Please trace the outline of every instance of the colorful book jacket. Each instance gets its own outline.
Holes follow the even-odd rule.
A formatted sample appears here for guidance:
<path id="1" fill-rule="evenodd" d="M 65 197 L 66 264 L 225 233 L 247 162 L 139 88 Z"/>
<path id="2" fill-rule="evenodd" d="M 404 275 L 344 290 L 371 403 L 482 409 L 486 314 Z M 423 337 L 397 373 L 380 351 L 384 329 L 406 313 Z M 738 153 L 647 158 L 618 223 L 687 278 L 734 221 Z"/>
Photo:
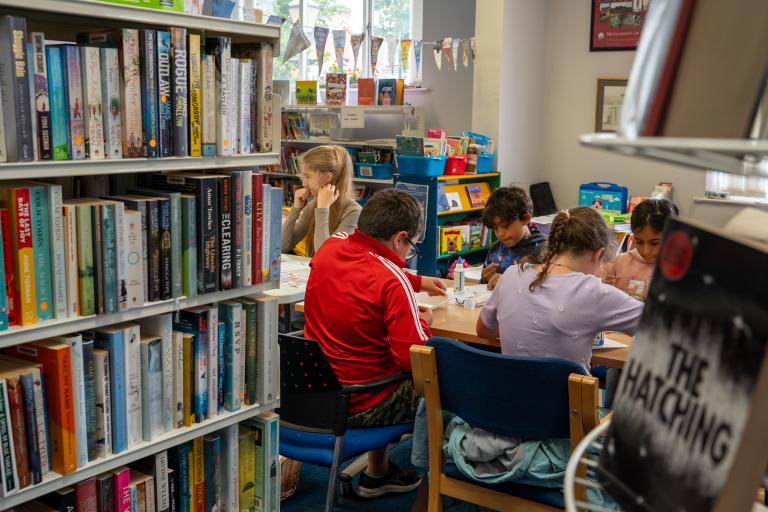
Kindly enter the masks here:
<path id="1" fill-rule="evenodd" d="M 238 85 L 238 93 L 239 103 L 237 108 L 238 120 L 238 141 L 240 154 L 249 154 L 251 151 L 251 88 L 251 61 L 246 59 L 244 60 L 236 60 L 235 64 L 239 66 Z"/>
<path id="2" fill-rule="evenodd" d="M 81 316 L 95 315 L 96 309 L 93 240 L 93 227 L 90 204 L 73 204 L 76 208 L 77 238 L 77 252 L 79 283 L 79 307 Z"/>
<path id="3" fill-rule="evenodd" d="M 50 104 L 48 85 L 48 76 L 44 32 L 32 32 L 28 35 L 32 43 L 33 57 L 33 69 L 29 71 L 34 74 L 34 97 L 35 101 L 34 108 L 36 113 L 38 145 L 41 160 L 49 160 L 53 159 Z"/>
<path id="4" fill-rule="evenodd" d="M 206 51 L 213 55 L 213 61 L 215 65 L 215 86 L 216 94 L 215 98 L 216 104 L 215 110 L 216 126 L 216 147 L 218 156 L 229 156 L 235 153 L 235 142 L 229 139 L 228 120 L 231 116 L 228 109 L 232 105 L 233 87 L 231 80 L 232 73 L 231 42 L 229 37 L 206 38 Z"/>
<path id="5" fill-rule="evenodd" d="M 77 465 L 79 467 L 85 466 L 88 461 L 87 414 L 86 410 L 85 393 L 85 378 L 83 360 L 83 346 L 82 337 L 79 333 L 71 335 L 53 338 L 53 341 L 63 344 L 66 344 L 69 348 L 72 367 L 71 369 L 73 405 L 74 409 L 76 443 Z"/>
<path id="6" fill-rule="evenodd" d="M 219 317 L 225 326 L 224 341 L 224 380 L 221 386 L 224 390 L 224 409 L 231 412 L 239 410 L 241 406 L 240 398 L 241 394 L 240 371 L 240 362 L 242 355 L 242 349 L 240 341 L 242 328 L 241 321 L 242 304 L 232 301 L 226 301 L 219 304 Z"/>
<path id="7" fill-rule="evenodd" d="M 34 110 L 31 100 L 29 88 L 28 73 L 32 71 L 27 68 L 26 46 L 27 36 L 25 18 L 7 15 L 0 17 L 0 80 L 4 89 L 0 99 L 2 106 L 6 147 L 6 154 L 8 161 L 30 161 L 34 159 L 34 135 L 32 129 L 32 117 Z"/>
<path id="8" fill-rule="evenodd" d="M 172 142 L 172 125 L 173 121 L 171 69 L 171 33 L 167 31 L 157 31 L 157 61 L 158 73 L 157 71 L 159 108 L 158 139 L 159 157 L 167 157 L 171 156 L 173 151 Z"/>
<path id="9" fill-rule="evenodd" d="M 201 42 L 200 35 L 196 34 L 189 34 L 189 46 L 188 50 L 189 56 L 189 152 L 190 156 L 197 157 L 202 156 L 202 127 L 201 110 L 202 106 L 201 101 L 202 92 L 201 87 Z"/>
<path id="10" fill-rule="evenodd" d="M 242 187 L 243 191 L 241 233 L 243 256 L 242 266 L 243 278 L 243 286 L 251 286 L 253 282 L 252 277 L 253 237 L 253 172 L 249 170 L 241 171 L 242 179 Z"/>
<path id="11" fill-rule="evenodd" d="M 221 510 L 221 444 L 221 440 L 219 434 L 210 434 L 203 437 L 204 456 L 205 464 L 205 510 Z"/>
<path id="12" fill-rule="evenodd" d="M 223 322 L 218 322 L 217 329 L 217 365 L 216 408 L 217 415 L 224 412 L 224 384 L 223 386 L 225 375 L 225 343 L 226 327 Z"/>
<path id="13" fill-rule="evenodd" d="M 271 187 L 271 210 L 269 238 L 269 243 L 265 246 L 270 254 L 270 262 L 269 279 L 272 281 L 279 281 L 280 277 L 280 257 L 282 210 L 282 204 L 283 192 L 282 188 Z"/>
<path id="14" fill-rule="evenodd" d="M 104 309 L 107 314 L 118 312 L 117 267 L 117 245 L 115 221 L 115 204 L 111 202 L 101 202 L 98 206 L 101 211 L 101 228 L 103 279 L 102 286 L 104 298 Z"/>
<path id="15" fill-rule="evenodd" d="M 51 141 L 53 160 L 68 160 L 70 155 L 68 142 L 69 138 L 69 124 L 67 112 L 65 85 L 65 72 L 62 48 L 57 46 L 45 48 L 48 80 L 48 91 L 50 100 L 51 134 Z"/>
<path id="16" fill-rule="evenodd" d="M 262 187 L 262 231 L 261 235 L 262 255 L 261 272 L 262 270 L 262 281 L 265 282 L 269 280 L 270 276 L 271 261 L 270 244 L 271 212 L 272 214 L 271 201 L 272 197 L 270 184 L 264 183 Z"/>
<path id="17" fill-rule="evenodd" d="M 359 78 L 358 81 L 358 105 L 373 105 L 375 98 L 375 79 L 371 78 Z"/>
<path id="18" fill-rule="evenodd" d="M 156 31 L 149 29 L 139 30 L 140 46 L 140 64 L 143 138 L 145 142 L 146 156 L 150 158 L 159 158 L 158 143 L 159 138 L 158 119 L 158 65 L 156 61 L 157 53 Z"/>
<path id="19" fill-rule="evenodd" d="M 0 208 L 0 227 L 2 238 L 2 245 L 6 248 L 2 253 L 4 273 L 4 278 L 7 313 L 9 326 L 16 325 L 19 323 L 17 307 L 17 287 L 15 282 L 14 255 L 12 249 L 11 234 L 10 217 L 8 208 Z"/>
<path id="20" fill-rule="evenodd" d="M 219 180 L 219 205 L 220 221 L 219 226 L 220 254 L 219 267 L 221 271 L 220 276 L 220 289 L 225 290 L 232 288 L 233 268 L 233 242 L 232 201 L 233 197 L 231 186 L 231 181 L 227 175 Z"/>
<path id="21" fill-rule="evenodd" d="M 76 45 L 63 45 L 62 50 L 62 56 L 64 61 L 65 77 L 65 90 L 69 130 L 68 134 L 69 140 L 70 160 L 81 160 L 86 158 L 85 145 L 85 124 L 84 117 L 85 109 L 83 95 L 82 74 L 79 49 Z"/>
<path id="22" fill-rule="evenodd" d="M 123 331 L 120 327 L 111 327 L 106 329 L 95 331 L 95 344 L 97 348 L 104 350 L 109 354 L 109 387 L 112 407 L 111 412 L 111 438 L 112 442 L 111 452 L 116 454 L 124 451 L 127 447 L 126 393 L 125 350 Z"/>
<path id="23" fill-rule="evenodd" d="M 8 399 L 8 417 L 10 421 L 7 426 L 15 457 L 15 466 L 14 471 L 18 479 L 19 488 L 24 488 L 32 484 L 32 479 L 27 448 L 25 413 L 21 380 L 20 369 L 16 369 L 5 373 Z M 0 369 L 0 379 L 4 374 Z"/>
<path id="24" fill-rule="evenodd" d="M 5 330 L 9 327 L 9 308 L 6 272 L 12 272 L 11 265 L 6 265 L 9 258 L 5 258 L 5 253 L 10 254 L 11 250 L 10 246 L 6 249 L 6 241 L 4 237 L 0 235 L 0 326 L 0 331 Z M 2 218 L 0 213 L 0 234 L 6 230 L 5 224 L 7 220 Z"/>
<path id="25" fill-rule="evenodd" d="M 51 247 L 53 298 L 53 311 L 55 319 L 67 318 L 67 261 L 65 225 L 65 218 L 63 214 L 62 189 L 60 185 L 46 185 L 50 214 L 49 231 L 49 238 Z"/>
<path id="26" fill-rule="evenodd" d="M 344 73 L 326 73 L 326 105 L 345 105 L 346 103 L 347 75 Z"/>
<path id="27" fill-rule="evenodd" d="M 30 325 L 37 322 L 37 303 L 34 271 L 35 267 L 33 233 L 31 213 L 30 191 L 26 188 L 8 186 L 0 190 L 3 206 L 9 210 L 9 224 L 11 235 L 11 245 L 13 257 L 13 269 L 16 292 L 14 303 L 17 308 L 20 325 Z"/>
<path id="28" fill-rule="evenodd" d="M 94 461 L 98 456 L 97 436 L 96 401 L 95 387 L 96 383 L 95 374 L 94 347 L 94 336 L 93 332 L 84 332 L 82 336 L 83 370 L 86 419 L 87 447 L 88 461 Z"/>
<path id="29" fill-rule="evenodd" d="M 252 260 L 252 284 L 260 284 L 263 280 L 262 268 L 263 254 L 263 188 L 263 178 L 261 174 L 253 174 L 252 179 L 252 194 L 253 210 L 252 221 L 253 225 Z"/>
<path id="30" fill-rule="evenodd" d="M 201 106 L 202 118 L 201 122 L 202 140 L 202 156 L 212 156 L 216 155 L 217 134 L 216 125 L 217 114 L 216 113 L 216 99 L 217 95 L 216 86 L 216 69 L 215 56 L 206 48 L 203 52 L 201 57 Z"/>
<path id="31" fill-rule="evenodd" d="M 219 356 L 220 352 L 219 347 L 219 331 L 218 308 L 212 305 L 204 307 L 207 313 L 208 339 L 208 401 L 207 405 L 208 409 L 208 418 L 212 418 L 218 414 L 218 397 L 221 390 L 220 383 L 220 366 Z"/>
<path id="32" fill-rule="evenodd" d="M 0 378 L 0 454 L 2 457 L 0 464 L 0 495 L 4 496 L 19 491 L 19 482 L 18 475 L 16 471 L 16 457 L 12 435 L 11 414 L 7 390 L 8 387 L 6 378 Z"/>
<path id="33" fill-rule="evenodd" d="M 131 512 L 131 497 L 130 474 L 130 469 L 124 466 L 113 470 L 114 480 L 113 480 L 115 512 Z"/>
<path id="34" fill-rule="evenodd" d="M 208 359 L 209 347 L 208 318 L 207 309 L 203 307 L 199 307 L 180 311 L 178 320 L 174 324 L 174 329 L 194 335 L 193 354 L 194 380 L 193 390 L 195 399 L 193 403 L 193 408 L 196 422 L 200 422 L 207 418 L 208 404 Z"/>
<path id="35" fill-rule="evenodd" d="M 273 112 L 272 89 L 272 69 L 274 53 L 272 45 L 268 44 L 262 44 L 258 52 L 257 63 L 258 95 L 255 101 L 257 102 L 257 114 L 258 120 L 256 138 L 257 136 L 257 150 L 261 152 L 267 152 L 272 151 L 273 145 Z"/>
<path id="36" fill-rule="evenodd" d="M 189 156 L 189 119 L 188 96 L 188 70 L 187 37 L 186 28 L 171 28 L 171 49 L 173 96 L 173 155 L 179 157 Z"/>
<path id="37" fill-rule="evenodd" d="M 256 444 L 254 434 L 248 427 L 240 426 L 238 436 L 239 468 L 238 474 L 239 478 L 239 498 L 240 510 L 245 511 L 253 510 L 255 506 L 255 485 L 256 467 L 255 450 Z"/>
<path id="38" fill-rule="evenodd" d="M 206 495 L 205 488 L 206 470 L 207 462 L 204 457 L 203 440 L 201 436 L 192 441 L 193 448 L 192 452 L 194 480 L 193 482 L 194 486 L 193 489 L 194 495 L 193 499 L 195 512 L 206 511 Z"/>
<path id="39" fill-rule="evenodd" d="M 182 215 L 182 294 L 187 297 L 191 297 L 196 296 L 198 291 L 197 282 L 197 238 L 196 234 L 197 228 L 196 196 L 182 193 L 181 197 Z"/>
<path id="40" fill-rule="evenodd" d="M 257 403 L 256 391 L 257 385 L 257 350 L 256 327 L 256 304 L 253 300 L 246 298 L 237 299 L 242 305 L 246 319 L 245 326 L 245 346 L 241 348 L 245 362 L 244 395 L 244 405 L 252 405 Z"/>
<path id="41" fill-rule="evenodd" d="M 232 288 L 239 288 L 243 286 L 243 263 L 244 259 L 243 222 L 243 177 L 242 172 L 229 172 L 231 187 L 231 208 L 232 236 L 232 253 L 233 257 L 232 284 Z"/>
<path id="42" fill-rule="evenodd" d="M 85 125 L 85 141 L 86 155 L 93 160 L 105 158 L 102 90 L 101 81 L 101 61 L 99 48 L 90 46 L 84 46 L 79 48 L 82 71 L 83 91 L 83 104 L 86 109 L 84 117 Z"/>
<path id="43" fill-rule="evenodd" d="M 34 260 L 34 278 L 37 308 L 37 321 L 49 320 L 54 317 L 54 302 L 51 271 L 52 267 L 50 240 L 50 214 L 48 204 L 48 194 L 45 187 L 34 182 L 30 182 L 28 189 L 31 209 L 32 237 Z"/>
<path id="44" fill-rule="evenodd" d="M 118 52 L 116 48 L 100 48 L 102 103 L 105 155 L 108 159 L 118 159 L 123 157 L 122 136 L 121 101 L 120 99 L 121 85 Z"/>
<path id="45" fill-rule="evenodd" d="M 132 29 L 121 29 L 121 49 L 120 60 L 122 67 L 123 86 L 121 93 L 122 122 L 123 126 L 123 156 L 129 158 L 140 158 L 145 156 L 144 143 L 143 139 L 141 79 L 140 56 L 140 43 L 138 30 Z"/>

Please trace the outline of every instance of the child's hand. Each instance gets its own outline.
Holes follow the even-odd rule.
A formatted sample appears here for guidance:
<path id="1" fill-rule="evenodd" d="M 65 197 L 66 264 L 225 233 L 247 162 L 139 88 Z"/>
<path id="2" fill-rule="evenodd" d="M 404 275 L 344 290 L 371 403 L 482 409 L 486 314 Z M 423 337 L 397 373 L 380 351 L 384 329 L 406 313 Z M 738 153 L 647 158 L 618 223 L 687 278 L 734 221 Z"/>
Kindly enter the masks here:
<path id="1" fill-rule="evenodd" d="M 317 208 L 328 208 L 338 199 L 339 195 L 338 191 L 334 185 L 329 184 L 324 186 L 318 191 L 317 198 Z"/>
<path id="2" fill-rule="evenodd" d="M 447 295 L 445 283 L 441 280 L 437 278 L 431 277 L 422 276 L 421 287 L 421 291 L 425 291 L 431 296 L 445 296 Z"/>
<path id="3" fill-rule="evenodd" d="M 431 326 L 433 322 L 433 315 L 432 311 L 424 307 L 420 306 L 419 307 L 419 317 L 424 320 L 427 324 L 429 326 Z"/>
<path id="4" fill-rule="evenodd" d="M 481 272 L 482 277 L 485 282 L 490 283 L 491 278 L 496 275 L 496 271 L 499 266 L 497 262 L 492 262 L 483 268 Z"/>
<path id="5" fill-rule="evenodd" d="M 309 190 L 305 188 L 300 188 L 302 189 L 297 189 L 294 193 L 293 207 L 299 209 L 303 209 L 306 205 L 308 200 L 309 194 Z"/>
<path id="6" fill-rule="evenodd" d="M 491 276 L 491 277 L 487 282 L 487 286 L 489 290 L 494 290 L 501 276 L 501 274 L 495 274 Z"/>
<path id="7" fill-rule="evenodd" d="M 616 277 L 612 275 L 607 275 L 604 279 L 604 283 L 614 286 L 616 286 L 617 281 L 618 281 Z"/>

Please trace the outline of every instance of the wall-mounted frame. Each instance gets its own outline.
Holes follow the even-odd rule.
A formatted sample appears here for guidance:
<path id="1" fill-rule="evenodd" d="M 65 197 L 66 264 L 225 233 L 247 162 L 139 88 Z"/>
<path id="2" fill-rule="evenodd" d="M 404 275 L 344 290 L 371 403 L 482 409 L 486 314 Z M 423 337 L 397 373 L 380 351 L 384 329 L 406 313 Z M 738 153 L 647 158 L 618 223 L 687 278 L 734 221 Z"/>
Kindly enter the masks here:
<path id="1" fill-rule="evenodd" d="M 595 132 L 615 132 L 618 127 L 620 113 L 627 84 L 627 79 L 616 79 L 598 78 L 597 85 L 595 123 Z"/>
<path id="2" fill-rule="evenodd" d="M 639 40 L 647 9 L 650 0 L 592 0 L 590 16 L 591 20 L 590 27 L 590 51 L 628 51 L 635 50 Z"/>

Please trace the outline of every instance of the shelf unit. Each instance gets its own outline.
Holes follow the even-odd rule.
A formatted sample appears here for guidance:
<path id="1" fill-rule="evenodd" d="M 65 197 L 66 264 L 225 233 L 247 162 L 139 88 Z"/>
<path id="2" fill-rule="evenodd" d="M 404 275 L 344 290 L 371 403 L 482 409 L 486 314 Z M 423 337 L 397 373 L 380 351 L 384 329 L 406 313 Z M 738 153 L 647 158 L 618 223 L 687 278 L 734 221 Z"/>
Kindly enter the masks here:
<path id="1" fill-rule="evenodd" d="M 351 147 L 359 147 L 368 146 L 393 149 L 397 148 L 394 140 L 384 139 L 358 140 L 333 139 L 320 137 L 311 137 L 308 139 L 282 139 L 281 144 L 314 145 L 323 145 L 325 144 L 340 145 Z"/>
<path id="2" fill-rule="evenodd" d="M 482 211 L 485 207 L 473 207 L 473 208 L 457 210 L 452 210 L 440 212 L 437 213 L 438 216 L 451 216 L 474 212 L 477 211 Z"/>
<path id="3" fill-rule="evenodd" d="M 0 0 L 0 15 L 10 14 L 27 18 L 27 31 L 43 31 L 49 40 L 73 41 L 75 32 L 126 27 L 161 29 L 180 27 L 207 37 L 228 36 L 236 43 L 244 42 L 279 43 L 280 28 L 272 25 L 251 23 L 207 16 L 200 16 L 128 5 L 122 5 L 93 0 Z M 270 152 L 226 157 L 198 157 L 151 159 L 134 159 L 18 162 L 0 163 L 0 180 L 35 179 L 74 176 L 87 176 L 170 171 L 194 171 L 210 169 L 252 168 L 265 165 L 278 165 L 280 160 L 280 125 L 276 122 L 273 127 L 274 150 Z M 0 500 L 0 511 L 15 507 L 46 494 L 213 432 L 273 409 L 279 404 L 278 399 L 267 403 L 245 406 L 238 411 L 223 413 L 199 423 L 167 432 L 151 442 L 141 442 L 120 453 L 92 461 L 66 476 L 49 472 L 41 483 L 24 488 Z M 140 307 L 117 313 L 53 320 L 26 326 L 14 326 L 0 333 L 0 349 L 68 333 L 96 328 L 178 311 L 182 309 L 242 297 L 259 295 L 279 287 L 279 282 L 270 281 L 253 286 L 188 297 L 147 303 Z M 258 351 L 275 350 L 276 336 L 272 336 L 268 346 L 259 346 Z M 273 110 L 279 112 L 281 101 L 279 95 L 273 95 Z"/>
<path id="4" fill-rule="evenodd" d="M 453 255 L 468 256 L 478 253 L 485 253 L 489 248 L 489 246 L 485 246 L 478 248 L 472 249 L 465 251 L 459 251 L 450 253 L 442 254 L 436 257 L 438 260 L 451 258 Z"/>

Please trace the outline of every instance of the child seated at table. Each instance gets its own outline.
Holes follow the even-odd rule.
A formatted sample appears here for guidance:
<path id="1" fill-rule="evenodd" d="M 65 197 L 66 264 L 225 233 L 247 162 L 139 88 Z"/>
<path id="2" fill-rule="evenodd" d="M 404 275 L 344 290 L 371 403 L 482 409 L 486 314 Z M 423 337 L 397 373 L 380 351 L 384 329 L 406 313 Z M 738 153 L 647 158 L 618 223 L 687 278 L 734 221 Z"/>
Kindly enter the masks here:
<path id="1" fill-rule="evenodd" d="M 634 335 L 643 307 L 642 303 L 596 277 L 606 256 L 613 251 L 614 237 L 598 212 L 585 206 L 561 211 L 554 219 L 547 245 L 538 256 L 529 256 L 503 274 L 478 319 L 476 329 L 478 335 L 487 338 L 500 337 L 502 354 L 538 357 L 556 357 L 571 360 L 581 365 L 588 371 L 594 339 L 600 332 L 614 330 Z"/>
<path id="2" fill-rule="evenodd" d="M 666 199 L 648 199 L 638 204 L 632 213 L 630 224 L 634 239 L 634 249 L 620 255 L 613 261 L 605 265 L 602 274 L 603 280 L 639 300 L 644 300 L 647 295 L 649 286 L 662 237 L 663 228 L 668 218 L 675 216 L 679 214 L 678 208 L 670 201 Z"/>
<path id="3" fill-rule="evenodd" d="M 493 229 L 497 240 L 490 248 L 482 271 L 482 283 L 487 283 L 489 289 L 493 290 L 501 276 L 509 266 L 515 264 L 524 257 L 536 254 L 546 239 L 536 228 L 529 227 L 533 209 L 533 203 L 526 191 L 519 187 L 513 186 L 499 188 L 490 195 L 482 214 L 482 222 L 488 229 Z"/>

